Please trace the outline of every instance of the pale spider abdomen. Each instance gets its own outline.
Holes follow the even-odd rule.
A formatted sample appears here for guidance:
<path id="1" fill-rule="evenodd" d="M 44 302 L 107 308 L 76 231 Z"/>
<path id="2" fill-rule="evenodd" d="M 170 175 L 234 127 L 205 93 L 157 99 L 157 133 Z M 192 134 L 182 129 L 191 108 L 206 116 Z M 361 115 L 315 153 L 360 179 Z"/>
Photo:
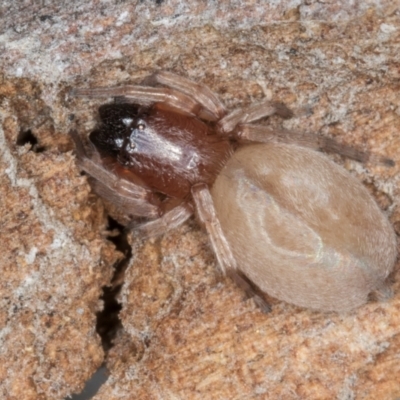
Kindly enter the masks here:
<path id="1" fill-rule="evenodd" d="M 341 167 L 330 161 L 326 156 L 308 149 L 292 145 L 276 144 L 258 144 L 239 149 L 226 165 L 218 177 L 212 189 L 212 195 L 219 220 L 240 270 L 262 290 L 272 296 L 299 306 L 326 311 L 346 311 L 364 304 L 372 291 L 385 291 L 385 280 L 394 267 L 397 252 L 395 234 L 389 222 L 362 184 Z"/>

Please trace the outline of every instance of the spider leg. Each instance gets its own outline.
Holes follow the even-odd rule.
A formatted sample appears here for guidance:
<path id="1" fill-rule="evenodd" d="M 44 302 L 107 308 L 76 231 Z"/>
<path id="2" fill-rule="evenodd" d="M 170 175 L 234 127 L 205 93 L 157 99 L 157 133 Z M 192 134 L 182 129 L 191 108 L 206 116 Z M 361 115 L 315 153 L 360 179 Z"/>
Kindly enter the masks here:
<path id="1" fill-rule="evenodd" d="M 271 311 L 271 308 L 267 301 L 264 298 L 260 289 L 258 288 L 241 273 L 237 270 L 230 268 L 227 271 L 227 275 L 235 282 L 237 286 L 243 290 L 248 298 L 252 298 L 256 305 L 260 308 L 262 312 L 267 313 Z"/>
<path id="2" fill-rule="evenodd" d="M 239 140 L 243 142 L 280 143 L 294 144 L 303 147 L 310 148 L 316 150 L 323 150 L 329 152 L 333 152 L 354 160 L 361 162 L 377 162 L 389 166 L 394 166 L 394 161 L 388 158 L 375 155 L 367 151 L 363 151 L 348 145 L 340 143 L 333 138 L 307 133 L 302 133 L 294 131 L 288 131 L 283 129 L 277 130 L 272 130 L 261 125 L 247 124 L 243 124 L 238 127 L 235 134 Z"/>
<path id="3" fill-rule="evenodd" d="M 121 102 L 121 97 L 129 102 L 133 102 L 137 104 L 148 106 L 154 103 L 164 103 L 168 105 L 173 109 L 192 116 L 198 116 L 201 112 L 202 107 L 195 100 L 181 92 L 170 88 L 145 86 L 126 85 L 124 86 L 102 87 L 83 89 L 76 89 L 70 92 L 73 97 L 87 97 L 98 98 L 117 97 Z"/>
<path id="4" fill-rule="evenodd" d="M 154 220 L 143 223 L 135 226 L 133 221 L 128 227 L 139 233 L 142 237 L 153 237 L 162 235 L 168 231 L 178 227 L 191 217 L 193 215 L 193 211 L 192 207 L 188 204 L 182 204 L 178 206 L 167 212 L 159 218 Z"/>
<path id="5" fill-rule="evenodd" d="M 112 204 L 115 208 L 125 215 L 130 220 L 134 217 L 140 217 L 152 219 L 158 218 L 162 212 L 160 207 L 149 201 L 147 194 L 153 194 L 151 193 L 144 193 L 140 198 L 140 192 L 135 193 L 136 197 L 131 195 L 127 195 L 125 191 L 126 187 L 122 187 L 105 184 L 99 180 L 91 178 L 90 183 L 92 188 L 95 193 Z M 133 193 L 132 188 L 130 188 L 130 193 Z M 138 185 L 137 188 L 141 189 Z"/>
<path id="6" fill-rule="evenodd" d="M 152 219 L 159 217 L 160 213 L 160 208 L 155 199 L 153 193 L 150 189 L 145 188 L 134 183 L 118 177 L 110 171 L 104 168 L 100 162 L 96 162 L 88 157 L 84 146 L 76 131 L 69 131 L 76 145 L 78 162 L 81 169 L 89 174 L 92 179 L 93 189 L 99 195 L 112 203 L 119 209 L 124 210 L 125 213 L 140 217 L 144 217 Z"/>
<path id="7" fill-rule="evenodd" d="M 199 84 L 188 79 L 166 71 L 159 71 L 146 78 L 143 83 L 151 85 L 160 84 L 176 89 L 194 99 L 202 108 L 198 116 L 207 120 L 216 121 L 226 114 L 226 110 L 224 106 L 217 96 L 205 85 Z"/>
<path id="8" fill-rule="evenodd" d="M 239 124 L 243 124 L 255 121 L 268 116 L 275 114 L 279 115 L 284 118 L 291 118 L 293 115 L 292 111 L 287 108 L 284 104 L 270 101 L 268 99 L 252 105 L 244 109 L 236 109 L 227 115 L 218 122 L 217 127 L 220 133 L 227 134 L 234 130 Z"/>
<path id="9" fill-rule="evenodd" d="M 226 112 L 224 106 L 214 93 L 207 86 L 198 84 L 187 79 L 168 72 L 162 72 L 156 73 L 145 79 L 145 84 L 162 84 L 169 87 L 158 87 L 131 85 L 108 87 L 102 87 L 83 89 L 76 89 L 71 91 L 71 95 L 75 97 L 86 97 L 99 98 L 112 97 L 117 98 L 119 102 L 123 101 L 134 102 L 145 106 L 155 103 L 165 104 L 167 108 L 186 114 L 210 121 L 216 121 L 222 117 Z"/>
<path id="10" fill-rule="evenodd" d="M 222 272 L 230 277 L 245 291 L 248 296 L 253 298 L 256 304 L 265 312 L 269 311 L 269 305 L 263 297 L 259 295 L 252 285 L 241 275 L 237 268 L 237 264 L 227 240 L 223 232 L 215 210 L 211 194 L 206 184 L 200 183 L 192 187 L 192 194 L 199 219 L 204 225 L 210 238 L 211 244 Z"/>

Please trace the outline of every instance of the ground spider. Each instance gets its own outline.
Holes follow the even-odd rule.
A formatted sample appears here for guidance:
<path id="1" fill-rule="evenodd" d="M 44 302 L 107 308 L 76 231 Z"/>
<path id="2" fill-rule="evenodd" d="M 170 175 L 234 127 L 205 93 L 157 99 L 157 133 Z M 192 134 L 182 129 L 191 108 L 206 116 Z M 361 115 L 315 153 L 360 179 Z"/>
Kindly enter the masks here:
<path id="1" fill-rule="evenodd" d="M 393 269 L 397 254 L 395 234 L 390 224 L 362 184 L 341 167 L 316 150 L 334 151 L 360 161 L 371 159 L 371 155 L 338 143 L 334 139 L 282 130 L 274 131 L 253 122 L 273 114 L 291 118 L 291 111 L 281 104 L 267 100 L 229 113 L 214 93 L 205 86 L 168 72 L 158 72 L 145 79 L 142 85 L 74 90 L 73 96 L 116 97 L 116 103 L 103 105 L 99 110 L 101 122 L 89 138 L 95 149 L 86 149 L 75 130 L 71 132 L 76 144 L 79 166 L 90 176 L 95 192 L 109 201 L 125 216 L 125 223 L 142 234 L 150 236 L 162 234 L 186 221 L 195 212 L 207 231 L 215 254 L 222 271 L 232 277 L 265 310 L 269 309 L 259 290 L 277 298 L 301 306 L 319 310 L 347 311 L 365 303 L 370 293 L 375 292 L 383 297 L 390 292 L 386 283 L 387 276 Z M 392 160 L 376 157 L 377 161 L 390 165 Z"/>

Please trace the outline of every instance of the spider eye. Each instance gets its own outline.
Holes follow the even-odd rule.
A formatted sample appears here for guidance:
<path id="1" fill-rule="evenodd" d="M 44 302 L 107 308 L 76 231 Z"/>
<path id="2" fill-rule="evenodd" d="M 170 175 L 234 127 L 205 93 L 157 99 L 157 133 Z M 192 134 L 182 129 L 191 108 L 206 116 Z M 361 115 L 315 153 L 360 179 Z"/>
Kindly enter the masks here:
<path id="1" fill-rule="evenodd" d="M 123 139 L 119 138 L 116 138 L 114 141 L 115 144 L 118 149 L 122 147 L 123 143 Z"/>
<path id="2" fill-rule="evenodd" d="M 145 125 L 142 123 L 140 123 L 137 125 L 137 129 L 142 130 L 146 129 L 145 128 Z"/>
<path id="3" fill-rule="evenodd" d="M 133 118 L 127 117 L 126 118 L 122 118 L 122 122 L 126 127 L 130 127 L 133 121 Z"/>

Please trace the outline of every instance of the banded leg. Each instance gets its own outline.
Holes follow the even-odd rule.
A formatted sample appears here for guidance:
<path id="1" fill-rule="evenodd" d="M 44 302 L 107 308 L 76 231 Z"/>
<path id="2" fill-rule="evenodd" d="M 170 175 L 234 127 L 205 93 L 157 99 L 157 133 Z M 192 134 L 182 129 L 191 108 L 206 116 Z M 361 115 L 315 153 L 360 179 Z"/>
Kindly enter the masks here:
<path id="1" fill-rule="evenodd" d="M 102 98 L 111 97 L 118 98 L 119 102 L 124 101 L 133 102 L 146 106 L 156 103 L 160 103 L 173 110 L 211 121 L 216 121 L 227 113 L 222 103 L 218 98 L 207 86 L 196 83 L 186 78 L 165 71 L 161 71 L 150 76 L 143 81 L 148 85 L 161 84 L 169 87 L 159 87 L 135 85 L 131 85 L 108 87 L 103 87 L 84 89 L 76 89 L 71 91 L 71 95 L 75 97 L 85 97 Z"/>
<path id="2" fill-rule="evenodd" d="M 340 143 L 334 139 L 318 135 L 314 135 L 309 133 L 302 133 L 294 131 L 288 131 L 283 129 L 279 130 L 272 130 L 261 125 L 244 124 L 239 126 L 235 133 L 238 139 L 243 142 L 280 143 L 294 144 L 303 147 L 337 153 L 348 158 L 361 162 L 371 162 L 380 163 L 387 166 L 394 166 L 394 161 L 388 158 L 372 154 L 370 152 L 357 149 L 345 144 Z"/>
<path id="3" fill-rule="evenodd" d="M 201 114 L 202 106 L 190 97 L 176 90 L 168 88 L 130 85 L 124 86 L 102 87 L 83 89 L 76 89 L 70 92 L 73 97 L 81 97 L 102 98 L 115 97 L 119 98 L 119 101 L 124 100 L 138 104 L 148 106 L 154 103 L 164 103 L 174 110 L 193 116 L 197 116 Z"/>
<path id="4" fill-rule="evenodd" d="M 102 198 L 110 202 L 120 212 L 127 216 L 128 221 L 134 217 L 153 219 L 159 218 L 162 212 L 159 206 L 149 201 L 149 197 L 152 197 L 152 193 L 140 192 L 140 187 L 133 184 L 131 185 L 136 186 L 134 195 L 132 195 L 132 186 L 129 191 L 131 195 L 127 194 L 124 187 L 118 186 L 109 186 L 101 181 L 90 177 L 90 184 L 94 192 Z"/>
<path id="5" fill-rule="evenodd" d="M 193 210 L 191 206 L 187 204 L 183 204 L 178 206 L 167 212 L 159 218 L 154 220 L 143 223 L 136 226 L 132 223 L 127 227 L 133 229 L 137 232 L 143 237 L 152 237 L 159 236 L 164 234 L 168 231 L 174 229 L 178 227 L 190 218 L 193 214 Z"/>
<path id="6" fill-rule="evenodd" d="M 264 312 L 268 312 L 270 308 L 268 304 L 264 298 L 258 294 L 254 287 L 241 275 L 237 268 L 237 265 L 229 244 L 222 230 L 222 228 L 216 214 L 211 194 L 206 184 L 198 184 L 192 187 L 192 196 L 194 200 L 198 216 L 200 220 L 204 225 L 210 238 L 211 244 L 222 272 L 230 277 L 237 283 L 239 287 L 243 289 L 248 296 L 253 298 L 255 302 Z"/>
<path id="7" fill-rule="evenodd" d="M 251 105 L 244 109 L 237 109 L 227 115 L 218 122 L 217 126 L 219 131 L 224 134 L 227 134 L 234 130 L 238 125 L 252 122 L 271 115 L 277 114 L 284 118 L 291 118 L 293 115 L 292 111 L 287 108 L 284 104 L 270 101 L 269 100 L 265 100 L 259 103 Z"/>
<path id="8" fill-rule="evenodd" d="M 76 131 L 69 131 L 75 143 L 79 166 L 93 178 L 93 185 L 94 191 L 102 197 L 114 204 L 118 208 L 122 210 L 127 214 L 131 214 L 135 216 L 153 219 L 159 217 L 160 213 L 160 208 L 154 196 L 152 191 L 143 187 L 121 178 L 104 168 L 100 162 L 96 162 L 90 159 L 87 155 L 83 144 Z"/>
<path id="9" fill-rule="evenodd" d="M 204 115 L 199 115 L 200 118 L 212 121 L 216 121 L 226 114 L 226 110 L 224 106 L 217 96 L 205 85 L 199 84 L 188 79 L 166 71 L 159 71 L 148 77 L 142 83 L 151 85 L 160 84 L 176 89 L 194 99 L 202 106 Z"/>

